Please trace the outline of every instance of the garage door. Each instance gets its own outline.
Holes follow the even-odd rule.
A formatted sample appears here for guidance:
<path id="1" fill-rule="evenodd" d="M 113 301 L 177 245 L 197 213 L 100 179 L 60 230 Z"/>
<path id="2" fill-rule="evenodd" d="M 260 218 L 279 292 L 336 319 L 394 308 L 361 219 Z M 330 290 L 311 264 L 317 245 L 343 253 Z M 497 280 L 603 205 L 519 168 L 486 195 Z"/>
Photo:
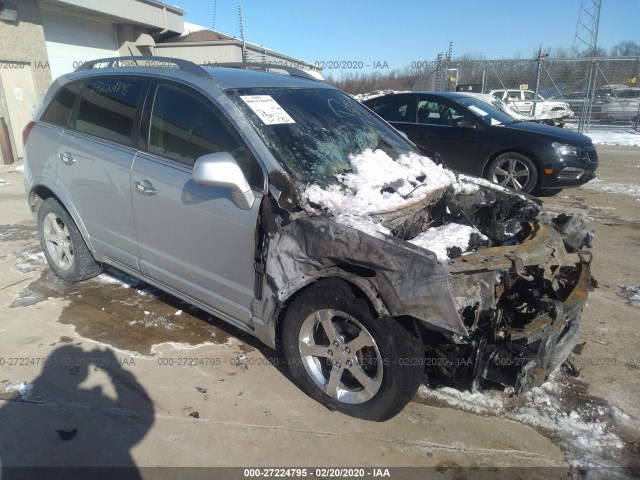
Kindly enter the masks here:
<path id="1" fill-rule="evenodd" d="M 97 21 L 49 10 L 41 9 L 42 20 L 52 78 L 54 80 L 59 76 L 73 71 L 84 61 L 107 57 L 119 56 L 115 28 L 114 24 Z"/>

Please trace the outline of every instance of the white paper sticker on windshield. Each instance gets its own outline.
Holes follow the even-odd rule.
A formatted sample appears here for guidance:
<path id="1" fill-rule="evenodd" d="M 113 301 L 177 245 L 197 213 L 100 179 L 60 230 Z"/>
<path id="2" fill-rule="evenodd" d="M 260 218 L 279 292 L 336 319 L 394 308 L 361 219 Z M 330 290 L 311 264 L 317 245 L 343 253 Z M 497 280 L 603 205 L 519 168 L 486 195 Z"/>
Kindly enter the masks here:
<path id="1" fill-rule="evenodd" d="M 280 105 L 269 95 L 252 95 L 248 96 L 242 96 L 240 97 L 258 116 L 266 125 L 287 124 L 291 124 L 296 123 Z"/>
<path id="2" fill-rule="evenodd" d="M 480 116 L 486 116 L 488 113 L 480 108 L 474 105 L 472 105 L 468 106 L 469 109 Z"/>
<path id="3" fill-rule="evenodd" d="M 497 125 L 501 125 L 501 122 L 493 118 L 491 118 L 491 125 L 493 126 Z"/>

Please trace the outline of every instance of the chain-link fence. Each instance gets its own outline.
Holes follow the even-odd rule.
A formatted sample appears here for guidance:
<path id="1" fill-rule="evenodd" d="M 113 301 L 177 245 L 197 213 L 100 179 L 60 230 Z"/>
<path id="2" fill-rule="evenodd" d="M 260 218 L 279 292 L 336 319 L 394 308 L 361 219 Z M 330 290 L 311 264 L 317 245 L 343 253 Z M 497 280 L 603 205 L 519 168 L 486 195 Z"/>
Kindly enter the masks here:
<path id="1" fill-rule="evenodd" d="M 425 66 L 423 74 L 413 89 L 447 91 L 462 90 L 487 93 L 497 90 L 504 92 L 518 90 L 528 92 L 522 96 L 523 104 L 527 98 L 535 102 L 533 107 L 544 99 L 568 104 L 574 115 L 566 120 L 567 124 L 581 132 L 602 127 L 637 128 L 640 121 L 640 57 L 555 59 L 541 57 L 536 59 L 495 60 L 491 61 L 439 59 Z"/>

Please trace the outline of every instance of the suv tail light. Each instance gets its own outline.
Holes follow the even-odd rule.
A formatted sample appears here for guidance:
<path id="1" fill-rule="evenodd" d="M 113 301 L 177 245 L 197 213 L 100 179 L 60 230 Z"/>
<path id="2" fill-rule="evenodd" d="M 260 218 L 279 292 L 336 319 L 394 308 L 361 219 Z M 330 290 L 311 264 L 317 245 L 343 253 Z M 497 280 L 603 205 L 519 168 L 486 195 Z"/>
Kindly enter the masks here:
<path id="1" fill-rule="evenodd" d="M 31 121 L 25 126 L 25 127 L 23 131 L 23 145 L 26 145 L 29 135 L 31 131 L 35 125 L 35 122 Z"/>

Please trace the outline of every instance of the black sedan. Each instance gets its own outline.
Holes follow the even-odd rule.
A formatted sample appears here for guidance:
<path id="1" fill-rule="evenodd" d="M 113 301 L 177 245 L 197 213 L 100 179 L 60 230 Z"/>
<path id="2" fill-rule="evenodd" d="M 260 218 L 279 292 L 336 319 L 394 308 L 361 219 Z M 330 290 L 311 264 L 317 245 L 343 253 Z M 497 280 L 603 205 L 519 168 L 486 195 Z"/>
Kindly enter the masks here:
<path id="1" fill-rule="evenodd" d="M 387 95 L 370 99 L 362 102 L 368 107 L 407 136 L 420 147 L 438 152 L 447 167 L 468 174 L 485 178 L 495 183 L 524 192 L 553 193 L 563 188 L 578 186 L 594 178 L 598 163 L 598 154 L 589 137 L 563 129 L 519 120 L 486 102 L 482 95 L 464 93 L 420 92 Z"/>

